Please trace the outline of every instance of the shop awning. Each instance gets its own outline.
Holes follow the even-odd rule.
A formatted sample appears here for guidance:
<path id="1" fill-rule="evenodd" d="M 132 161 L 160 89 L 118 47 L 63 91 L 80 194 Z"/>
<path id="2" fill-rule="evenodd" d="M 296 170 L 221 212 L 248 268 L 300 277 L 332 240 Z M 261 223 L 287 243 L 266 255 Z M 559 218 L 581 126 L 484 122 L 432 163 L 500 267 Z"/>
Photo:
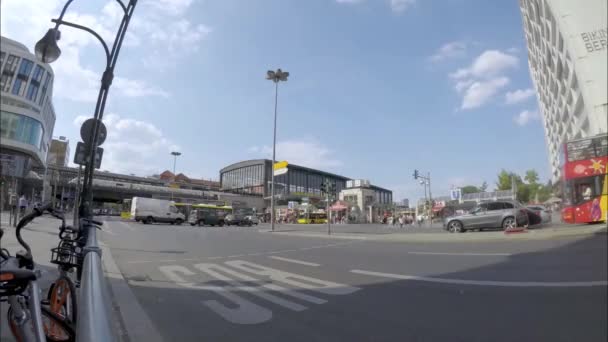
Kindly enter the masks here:
<path id="1" fill-rule="evenodd" d="M 336 201 L 334 204 L 329 207 L 329 210 L 332 211 L 336 211 L 347 210 L 349 207 L 347 202 L 341 201 Z"/>

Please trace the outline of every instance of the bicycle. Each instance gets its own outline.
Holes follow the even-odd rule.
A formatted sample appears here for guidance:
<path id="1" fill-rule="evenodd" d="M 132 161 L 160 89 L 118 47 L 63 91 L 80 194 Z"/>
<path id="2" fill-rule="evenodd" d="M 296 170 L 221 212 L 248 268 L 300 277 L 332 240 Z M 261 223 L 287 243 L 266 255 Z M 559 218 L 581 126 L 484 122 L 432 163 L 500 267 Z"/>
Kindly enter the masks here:
<path id="1" fill-rule="evenodd" d="M 43 303 L 49 306 L 50 310 L 55 314 L 61 317 L 69 323 L 75 325 L 77 317 L 77 301 L 76 288 L 80 285 L 79 281 L 82 265 L 82 243 L 79 232 L 72 227 L 65 225 L 65 218 L 62 212 L 52 211 L 51 215 L 61 220 L 61 225 L 59 235 L 60 241 L 58 247 L 51 249 L 51 263 L 56 264 L 58 269 L 59 275 L 55 281 L 51 284 L 47 293 L 47 299 Z M 76 268 L 78 277 L 75 283 L 71 278 L 70 274 Z"/>
<path id="2" fill-rule="evenodd" d="M 0 249 L 0 300 L 9 302 L 7 317 L 9 326 L 14 337 L 20 342 L 67 341 L 75 341 L 75 333 L 71 326 L 62 318 L 43 305 L 40 296 L 40 288 L 37 281 L 41 276 L 40 271 L 34 269 L 34 262 L 30 247 L 21 237 L 21 229 L 31 222 L 34 218 L 42 215 L 49 207 L 45 207 L 35 210 L 21 219 L 17 225 L 15 232 L 19 244 L 26 250 L 17 252 L 15 256 L 11 256 L 7 249 Z M 0 228 L 0 240 L 5 232 Z"/>

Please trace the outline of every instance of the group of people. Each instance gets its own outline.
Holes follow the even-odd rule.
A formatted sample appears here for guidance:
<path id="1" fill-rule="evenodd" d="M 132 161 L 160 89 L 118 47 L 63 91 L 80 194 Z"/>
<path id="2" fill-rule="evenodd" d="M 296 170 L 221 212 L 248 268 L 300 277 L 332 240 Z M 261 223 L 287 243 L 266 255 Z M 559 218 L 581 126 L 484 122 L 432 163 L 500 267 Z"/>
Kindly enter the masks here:
<path id="1" fill-rule="evenodd" d="M 415 220 L 413 215 L 405 214 L 400 214 L 402 215 L 392 216 L 385 216 L 382 221 L 383 224 L 387 224 L 389 225 L 396 226 L 398 223 L 401 229 L 405 226 L 409 225 L 413 225 Z"/>

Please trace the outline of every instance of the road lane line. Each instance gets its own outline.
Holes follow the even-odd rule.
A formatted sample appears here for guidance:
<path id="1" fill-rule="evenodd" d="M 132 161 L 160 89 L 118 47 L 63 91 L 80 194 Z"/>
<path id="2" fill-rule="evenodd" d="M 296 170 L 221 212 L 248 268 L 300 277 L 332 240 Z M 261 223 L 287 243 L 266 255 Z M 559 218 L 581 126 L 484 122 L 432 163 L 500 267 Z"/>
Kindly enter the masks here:
<path id="1" fill-rule="evenodd" d="M 412 251 L 407 253 L 409 254 L 424 255 L 439 255 L 460 256 L 510 256 L 513 254 L 509 253 L 461 253 L 455 252 L 457 253 L 445 252 L 425 252 L 419 251 L 421 252 Z"/>
<path id="2" fill-rule="evenodd" d="M 244 254 L 239 254 L 237 255 L 232 255 L 225 257 L 228 258 L 233 258 L 245 256 Z"/>
<path id="3" fill-rule="evenodd" d="M 294 263 L 304 265 L 317 267 L 321 265 L 320 264 L 309 262 L 298 260 L 287 258 L 276 256 L 269 256 L 269 258 L 282 261 Z"/>
<path id="4" fill-rule="evenodd" d="M 527 281 L 503 281 L 481 280 L 474 280 L 454 279 L 430 277 L 407 275 L 360 270 L 355 269 L 349 272 L 353 273 L 395 279 L 420 281 L 427 282 L 449 284 L 487 286 L 510 287 L 583 287 L 604 286 L 608 286 L 608 281 L 583 281 L 561 282 L 549 282 Z"/>

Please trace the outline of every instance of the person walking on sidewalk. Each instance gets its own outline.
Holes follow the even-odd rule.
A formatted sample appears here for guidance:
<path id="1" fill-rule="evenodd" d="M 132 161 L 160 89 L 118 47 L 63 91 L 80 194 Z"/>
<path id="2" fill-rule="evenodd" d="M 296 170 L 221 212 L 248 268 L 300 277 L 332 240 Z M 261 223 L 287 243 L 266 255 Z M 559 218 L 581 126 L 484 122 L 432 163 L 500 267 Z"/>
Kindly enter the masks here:
<path id="1" fill-rule="evenodd" d="M 25 196 L 22 194 L 18 201 L 19 211 L 19 218 L 21 218 L 25 213 L 26 207 L 27 209 L 28 202 Z"/>
<path id="2" fill-rule="evenodd" d="M 400 229 L 402 229 L 403 228 L 405 219 L 403 215 L 400 215 L 399 217 L 399 221 Z"/>

